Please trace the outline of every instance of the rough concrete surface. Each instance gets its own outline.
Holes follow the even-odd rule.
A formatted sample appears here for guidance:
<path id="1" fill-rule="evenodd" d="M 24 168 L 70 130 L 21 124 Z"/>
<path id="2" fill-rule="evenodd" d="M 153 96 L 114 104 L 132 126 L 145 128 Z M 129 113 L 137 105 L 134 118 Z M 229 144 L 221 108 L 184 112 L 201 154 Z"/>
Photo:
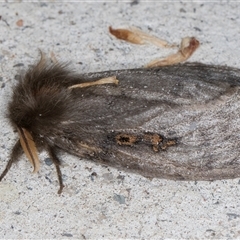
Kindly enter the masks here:
<path id="1" fill-rule="evenodd" d="M 57 195 L 58 184 L 54 167 L 48 160 L 45 153 L 41 153 L 42 166 L 39 173 L 31 174 L 32 167 L 24 156 L 13 168 L 0 184 L 0 238 L 5 239 L 11 238 L 20 239 L 54 238 L 59 239 L 158 239 L 163 238 L 180 239 L 240 239 L 240 179 L 206 182 L 185 182 L 156 179 L 150 180 L 138 175 L 106 167 L 65 154 L 62 155 L 65 190 L 61 196 Z M 77 71 L 84 72 L 140 67 L 154 58 L 167 55 L 174 50 L 159 49 L 153 46 L 137 46 L 117 40 L 108 33 L 108 26 L 119 27 L 134 26 L 174 43 L 179 43 L 182 37 L 195 36 L 201 42 L 201 46 L 189 61 L 194 61 L 240 67 L 239 57 L 240 53 L 240 32 L 239 3 L 230 1 L 221 3 L 200 1 L 196 2 L 171 1 L 135 1 L 87 1 L 67 2 L 47 1 L 35 3 L 23 3 L 19 1 L 11 3 L 0 1 L 0 99 L 1 103 L 0 116 L 1 120 L 0 149 L 0 169 L 3 170 L 7 162 L 12 147 L 17 138 L 5 116 L 7 103 L 11 95 L 11 91 L 19 73 L 37 60 L 40 49 L 49 54 L 53 53 L 57 59 L 70 62 Z"/>

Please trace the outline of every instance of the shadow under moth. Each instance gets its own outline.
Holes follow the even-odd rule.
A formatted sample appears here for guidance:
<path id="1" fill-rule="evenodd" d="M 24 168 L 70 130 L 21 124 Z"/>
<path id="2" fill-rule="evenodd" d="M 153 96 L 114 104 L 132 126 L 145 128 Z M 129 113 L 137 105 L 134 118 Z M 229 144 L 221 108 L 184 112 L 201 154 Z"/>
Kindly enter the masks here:
<path id="1" fill-rule="evenodd" d="M 240 102 L 239 97 L 240 87 L 240 70 L 229 67 L 208 65 L 197 63 L 176 64 L 187 59 L 198 46 L 198 40 L 191 38 L 186 46 L 180 47 L 178 52 L 163 60 L 151 63 L 149 68 L 118 70 L 84 74 L 77 74 L 69 70 L 66 64 L 56 63 L 49 64 L 43 55 L 38 63 L 29 69 L 14 88 L 12 98 L 8 106 L 8 117 L 13 127 L 19 134 L 19 139 L 14 146 L 8 164 L 0 177 L 1 181 L 14 162 L 18 161 L 20 157 L 24 152 L 33 165 L 35 171 L 39 171 L 38 151 L 45 150 L 49 155 L 56 167 L 60 186 L 58 193 L 62 192 L 63 186 L 59 155 L 63 151 L 102 164 L 137 173 L 150 178 L 161 178 L 177 180 L 214 180 L 240 177 L 240 160 L 239 156 L 240 142 Z M 123 30 L 118 31 L 110 28 L 110 32 L 120 39 L 126 39 L 129 34 Z M 140 33 L 140 41 L 149 40 L 149 36 Z M 135 37 L 140 32 L 133 31 Z"/>

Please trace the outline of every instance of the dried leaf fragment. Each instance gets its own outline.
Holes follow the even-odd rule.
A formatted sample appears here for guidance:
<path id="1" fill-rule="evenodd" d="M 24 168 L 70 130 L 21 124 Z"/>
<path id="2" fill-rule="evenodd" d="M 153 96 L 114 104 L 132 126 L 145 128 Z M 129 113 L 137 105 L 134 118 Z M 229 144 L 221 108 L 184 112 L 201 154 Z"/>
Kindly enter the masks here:
<path id="1" fill-rule="evenodd" d="M 158 59 L 151 61 L 148 65 L 147 63 L 146 67 L 155 67 L 171 65 L 183 62 L 187 60 L 195 51 L 199 46 L 200 44 L 198 40 L 196 38 L 192 37 L 187 37 L 183 38 L 179 49 L 177 53 L 169 55 L 169 56 L 163 59 Z"/>
<path id="2" fill-rule="evenodd" d="M 187 60 L 194 52 L 198 47 L 200 44 L 198 40 L 196 38 L 192 37 L 186 37 L 182 39 L 178 52 L 170 55 L 165 58 L 161 59 L 157 59 L 152 61 L 144 67 L 157 67 L 171 65 L 183 62 Z M 142 44 L 151 43 L 159 47 L 176 47 L 176 45 L 174 44 L 170 44 L 166 41 L 150 35 L 136 28 L 131 28 L 130 30 L 126 29 L 113 29 L 110 25 L 109 30 L 109 32 L 113 35 L 119 39 L 127 41 L 136 44 Z"/>
<path id="3" fill-rule="evenodd" d="M 134 44 L 145 44 L 150 43 L 155 45 L 159 47 L 165 47 L 169 48 L 174 47 L 177 45 L 171 44 L 170 44 L 166 41 L 150 35 L 144 32 L 139 29 L 135 28 L 132 27 L 130 30 L 126 29 L 113 29 L 110 25 L 109 30 L 109 32 L 117 38 L 122 40 L 130 42 Z"/>
<path id="4" fill-rule="evenodd" d="M 40 165 L 40 164 L 36 147 L 35 143 L 33 140 L 32 136 L 26 129 L 22 128 L 18 128 L 18 130 L 20 137 L 20 141 L 22 148 L 28 159 L 30 161 L 34 168 L 34 173 L 38 171 L 39 171 Z"/>

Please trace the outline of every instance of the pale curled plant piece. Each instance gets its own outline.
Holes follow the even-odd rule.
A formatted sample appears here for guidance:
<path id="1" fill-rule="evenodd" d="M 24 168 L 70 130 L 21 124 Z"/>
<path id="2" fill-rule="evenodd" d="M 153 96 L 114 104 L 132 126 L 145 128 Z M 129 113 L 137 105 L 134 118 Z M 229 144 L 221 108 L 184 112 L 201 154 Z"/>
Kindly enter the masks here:
<path id="1" fill-rule="evenodd" d="M 182 39 L 178 52 L 170 55 L 162 59 L 157 59 L 152 61 L 145 66 L 146 67 L 155 67 L 171 65 L 183 62 L 187 60 L 193 54 L 200 44 L 198 40 L 196 38 L 192 37 L 186 37 Z M 131 28 L 130 30 L 126 29 L 114 29 L 110 26 L 109 29 L 110 33 L 119 39 L 127 41 L 136 44 L 143 44 L 150 43 L 155 45 L 159 47 L 166 47 L 164 48 L 172 47 L 176 47 L 176 45 L 174 44 L 170 44 L 166 41 L 150 35 L 136 28 Z"/>
<path id="2" fill-rule="evenodd" d="M 192 55 L 198 47 L 200 43 L 199 42 L 196 38 L 192 37 L 187 37 L 183 38 L 179 49 L 177 53 L 172 54 L 162 59 L 156 59 L 147 64 L 145 67 L 155 67 L 171 65 L 183 62 L 185 61 L 192 56 Z"/>
<path id="3" fill-rule="evenodd" d="M 151 35 L 144 32 L 139 29 L 132 27 L 128 30 L 129 29 L 113 29 L 110 25 L 109 30 L 109 32 L 117 38 L 122 40 L 130 42 L 136 44 L 145 44 L 150 43 L 159 47 L 164 47 L 169 48 L 176 47 L 176 45 L 174 44 L 169 44 L 167 41 L 163 40 Z"/>

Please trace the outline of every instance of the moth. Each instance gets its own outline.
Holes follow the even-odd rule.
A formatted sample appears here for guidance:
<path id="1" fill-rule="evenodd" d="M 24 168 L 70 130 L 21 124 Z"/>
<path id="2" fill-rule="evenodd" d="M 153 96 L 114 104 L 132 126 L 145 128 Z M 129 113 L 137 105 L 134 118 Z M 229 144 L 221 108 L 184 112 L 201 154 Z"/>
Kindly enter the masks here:
<path id="1" fill-rule="evenodd" d="M 58 193 L 62 192 L 63 186 L 60 155 L 62 151 L 102 164 L 137 173 L 149 178 L 161 178 L 177 180 L 214 180 L 240 177 L 240 161 L 239 156 L 240 140 L 240 70 L 231 67 L 208 65 L 197 63 L 188 63 L 157 67 L 119 70 L 81 74 L 74 73 L 68 69 L 67 65 L 56 63 L 51 64 L 42 56 L 41 60 L 29 69 L 14 88 L 12 98 L 8 106 L 8 117 L 13 128 L 18 131 L 19 137 L 14 146 L 9 160 L 5 169 L 0 177 L 0 182 L 17 160 L 24 152 L 32 163 L 35 171 L 39 170 L 38 151 L 46 150 L 55 165 L 60 186 Z"/>

